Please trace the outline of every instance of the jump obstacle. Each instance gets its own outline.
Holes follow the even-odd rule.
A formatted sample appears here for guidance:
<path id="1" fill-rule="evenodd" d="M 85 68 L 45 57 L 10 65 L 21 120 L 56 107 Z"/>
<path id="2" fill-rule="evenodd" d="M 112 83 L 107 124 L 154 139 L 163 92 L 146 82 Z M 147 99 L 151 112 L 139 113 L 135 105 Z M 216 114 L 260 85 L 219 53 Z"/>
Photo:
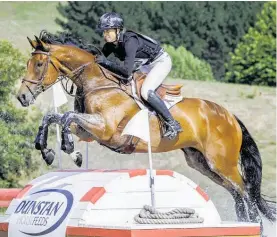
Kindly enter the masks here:
<path id="1" fill-rule="evenodd" d="M 252 223 L 222 222 L 219 214 L 211 199 L 201 188 L 188 178 L 178 173 L 168 170 L 153 170 L 155 181 L 155 201 L 157 211 L 166 212 L 176 209 L 185 208 L 192 208 L 203 222 L 200 223 L 167 224 L 163 219 L 158 219 L 160 224 L 152 223 L 154 219 L 141 218 L 143 223 L 138 223 L 135 219 L 145 205 L 151 205 L 151 198 L 149 184 L 149 170 L 140 170 L 65 170 L 48 173 L 31 181 L 21 190 L 6 191 L 5 202 L 11 201 L 5 214 L 0 217 L 0 237 L 22 237 L 31 236 L 60 237 L 64 236 L 71 237 L 91 236 L 104 237 L 170 237 L 193 236 L 260 236 L 260 228 L 259 224 Z"/>

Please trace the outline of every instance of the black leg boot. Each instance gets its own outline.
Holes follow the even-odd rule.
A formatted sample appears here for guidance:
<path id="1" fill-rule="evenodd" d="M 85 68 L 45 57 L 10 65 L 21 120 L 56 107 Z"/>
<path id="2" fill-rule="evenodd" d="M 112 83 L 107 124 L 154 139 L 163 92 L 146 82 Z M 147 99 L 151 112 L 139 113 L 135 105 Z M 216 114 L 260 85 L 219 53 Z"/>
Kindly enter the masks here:
<path id="1" fill-rule="evenodd" d="M 168 138 L 168 139 L 172 140 L 176 137 L 178 133 L 183 131 L 179 123 L 175 120 L 174 119 L 171 114 L 167 108 L 165 104 L 162 100 L 154 91 L 150 90 L 148 93 L 148 102 L 158 114 L 162 116 L 165 121 L 167 129 L 163 135 L 163 136 Z"/>

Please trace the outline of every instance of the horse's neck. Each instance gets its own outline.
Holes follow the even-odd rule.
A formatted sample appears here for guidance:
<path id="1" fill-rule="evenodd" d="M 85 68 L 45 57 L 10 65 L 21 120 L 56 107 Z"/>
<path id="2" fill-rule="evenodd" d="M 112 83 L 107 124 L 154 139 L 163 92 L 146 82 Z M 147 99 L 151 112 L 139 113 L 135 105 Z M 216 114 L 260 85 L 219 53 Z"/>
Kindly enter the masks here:
<path id="1" fill-rule="evenodd" d="M 58 59 L 62 66 L 60 69 L 66 77 L 67 75 L 75 85 L 80 89 L 87 85 L 86 80 L 92 80 L 94 77 L 97 78 L 101 76 L 99 71 L 96 70 L 95 64 L 94 60 L 95 56 L 86 51 L 81 49 L 74 46 L 66 45 L 53 45 L 53 51 L 54 51 L 53 55 Z"/>
<path id="2" fill-rule="evenodd" d="M 126 93 L 131 93 L 131 86 L 122 84 L 122 83 L 112 75 L 110 74 L 108 70 L 96 64 L 92 64 L 89 68 L 90 73 L 83 82 L 82 86 L 84 87 L 84 92 L 85 94 L 103 90 L 107 91 L 108 90 L 116 90 L 118 94 L 119 93 L 123 93 L 127 95 Z"/>
<path id="3" fill-rule="evenodd" d="M 126 92 L 131 94 L 131 86 L 122 85 L 122 83 L 120 87 L 118 79 L 117 79 L 109 73 L 109 71 L 101 67 L 94 62 L 95 56 L 81 49 L 71 46 L 65 45 L 67 46 L 59 46 L 56 50 L 63 56 L 61 59 L 61 63 L 70 69 L 70 71 L 76 71 L 84 65 L 86 65 L 80 73 L 79 77 L 71 77 L 72 82 L 76 85 L 79 90 L 83 91 L 84 94 L 91 93 L 97 90 L 102 90 L 113 89 L 118 91 L 118 93 L 126 93 Z"/>

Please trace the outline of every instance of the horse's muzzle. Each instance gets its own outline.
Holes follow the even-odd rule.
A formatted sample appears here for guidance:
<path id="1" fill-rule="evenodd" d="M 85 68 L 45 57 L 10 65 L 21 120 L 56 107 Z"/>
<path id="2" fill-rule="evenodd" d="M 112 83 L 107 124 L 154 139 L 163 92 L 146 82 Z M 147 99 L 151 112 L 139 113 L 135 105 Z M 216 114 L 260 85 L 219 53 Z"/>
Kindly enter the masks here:
<path id="1" fill-rule="evenodd" d="M 26 107 L 30 105 L 30 103 L 31 102 L 27 101 L 26 95 L 24 94 L 20 94 L 22 95 L 18 95 L 17 98 L 23 107 Z"/>

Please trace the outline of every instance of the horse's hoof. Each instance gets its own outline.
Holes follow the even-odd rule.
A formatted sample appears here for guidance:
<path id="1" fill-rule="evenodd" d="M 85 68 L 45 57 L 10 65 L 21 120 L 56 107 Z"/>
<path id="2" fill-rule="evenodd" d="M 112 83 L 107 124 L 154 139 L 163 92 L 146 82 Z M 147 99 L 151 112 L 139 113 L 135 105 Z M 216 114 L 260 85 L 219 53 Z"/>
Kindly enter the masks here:
<path id="1" fill-rule="evenodd" d="M 62 144 L 61 149 L 61 151 L 62 149 L 65 153 L 70 154 L 74 151 L 74 143 L 68 143 L 66 144 Z"/>
<path id="2" fill-rule="evenodd" d="M 48 166 L 52 164 L 54 160 L 55 156 L 55 154 L 54 150 L 50 149 L 43 149 L 42 153 L 41 151 L 43 158 Z"/>
<path id="3" fill-rule="evenodd" d="M 62 133 L 62 138 L 61 151 L 62 149 L 65 153 L 70 154 L 73 152 L 74 152 L 74 143 L 72 134 L 67 132 L 63 132 L 65 133 Z"/>
<path id="4" fill-rule="evenodd" d="M 70 155 L 74 162 L 78 167 L 81 167 L 82 165 L 82 154 L 78 151 L 71 153 Z"/>

